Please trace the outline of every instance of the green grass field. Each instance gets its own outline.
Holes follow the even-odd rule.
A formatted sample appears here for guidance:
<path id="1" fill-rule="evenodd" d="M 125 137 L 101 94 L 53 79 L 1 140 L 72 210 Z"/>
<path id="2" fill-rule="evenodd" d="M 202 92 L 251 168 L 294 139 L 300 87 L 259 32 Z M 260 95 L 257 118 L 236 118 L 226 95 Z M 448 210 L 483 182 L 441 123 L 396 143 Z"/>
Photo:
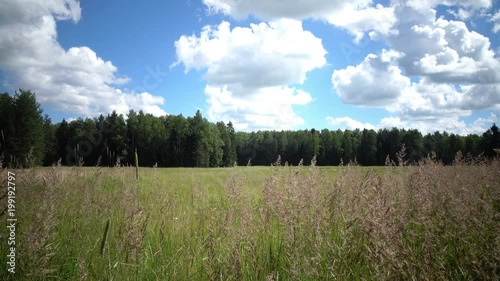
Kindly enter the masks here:
<path id="1" fill-rule="evenodd" d="M 16 234 L 17 251 L 16 274 L 7 273 L 7 228 L 1 227 L 0 275 L 2 280 L 315 280 L 443 280 L 498 280 L 500 267 L 499 194 L 500 164 L 496 162 L 471 166 L 459 163 L 451 168 L 431 162 L 417 167 L 246 167 L 203 169 L 176 168 L 168 169 L 140 168 L 140 179 L 136 181 L 134 168 L 45 168 L 17 170 L 16 210 L 18 219 Z M 6 182 L 7 170 L 2 170 L 2 181 Z M 0 205 L 4 210 L 7 200 L 3 198 Z M 0 219 L 6 221 L 5 212 Z"/>

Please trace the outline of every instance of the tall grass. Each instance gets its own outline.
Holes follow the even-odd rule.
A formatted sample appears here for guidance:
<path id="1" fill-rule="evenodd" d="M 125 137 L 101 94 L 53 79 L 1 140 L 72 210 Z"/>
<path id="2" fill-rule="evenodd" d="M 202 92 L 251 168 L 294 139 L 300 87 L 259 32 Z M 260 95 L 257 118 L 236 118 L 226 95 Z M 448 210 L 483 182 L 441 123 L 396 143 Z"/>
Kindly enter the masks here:
<path id="1" fill-rule="evenodd" d="M 18 171 L 18 275 L 9 275 L 6 271 L 6 228 L 1 229 L 0 273 L 3 280 L 41 280 L 48 279 L 81 280 L 333 280 L 359 279 L 380 280 L 498 280 L 500 273 L 499 253 L 500 160 L 488 162 L 462 158 L 459 154 L 454 166 L 444 166 L 429 157 L 416 166 L 402 167 L 366 168 L 353 165 L 324 168 L 296 166 L 242 167 L 226 169 L 142 169 L 140 181 L 135 180 L 134 168 L 119 167 L 111 168 L 45 168 Z"/>

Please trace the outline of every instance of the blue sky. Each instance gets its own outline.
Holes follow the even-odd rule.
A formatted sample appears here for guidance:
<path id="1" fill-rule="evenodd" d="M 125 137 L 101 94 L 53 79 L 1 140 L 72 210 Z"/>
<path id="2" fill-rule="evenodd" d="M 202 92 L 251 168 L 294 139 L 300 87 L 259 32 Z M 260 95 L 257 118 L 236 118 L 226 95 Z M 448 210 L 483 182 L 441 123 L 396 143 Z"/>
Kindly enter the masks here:
<path id="1" fill-rule="evenodd" d="M 115 111 L 125 114 L 132 108 L 156 115 L 177 114 L 192 116 L 198 108 L 211 121 L 233 121 L 237 130 L 325 128 L 336 129 L 373 128 L 415 128 L 424 132 L 445 131 L 462 134 L 481 133 L 500 119 L 500 17 L 498 0 L 465 0 L 379 1 L 359 0 L 349 1 L 305 0 L 272 2 L 264 0 L 234 1 L 230 0 L 138 1 L 6 0 L 0 6 L 0 91 L 12 93 L 19 88 L 34 90 L 46 113 L 57 123 L 63 118 L 90 117 Z"/>

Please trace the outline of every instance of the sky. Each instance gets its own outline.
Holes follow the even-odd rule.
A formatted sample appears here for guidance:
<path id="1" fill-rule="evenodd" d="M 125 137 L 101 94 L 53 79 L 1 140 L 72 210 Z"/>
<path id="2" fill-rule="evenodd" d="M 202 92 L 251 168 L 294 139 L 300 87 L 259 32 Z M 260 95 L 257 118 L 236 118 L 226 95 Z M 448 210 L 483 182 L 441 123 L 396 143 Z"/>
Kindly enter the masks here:
<path id="1" fill-rule="evenodd" d="M 317 129 L 378 129 L 394 127 L 419 130 L 424 133 L 443 131 L 464 135 L 484 132 L 494 123 L 500 123 L 500 0 L 396 0 L 374 1 L 306 0 L 284 1 L 254 0 L 100 1 L 50 0 L 1 0 L 0 5 L 0 91 L 12 94 L 19 88 L 33 91 L 46 114 L 55 122 L 108 114 L 114 110 L 125 116 L 131 109 L 159 116 L 169 114 L 191 116 L 198 110 L 210 121 L 232 121 L 237 131 Z"/>

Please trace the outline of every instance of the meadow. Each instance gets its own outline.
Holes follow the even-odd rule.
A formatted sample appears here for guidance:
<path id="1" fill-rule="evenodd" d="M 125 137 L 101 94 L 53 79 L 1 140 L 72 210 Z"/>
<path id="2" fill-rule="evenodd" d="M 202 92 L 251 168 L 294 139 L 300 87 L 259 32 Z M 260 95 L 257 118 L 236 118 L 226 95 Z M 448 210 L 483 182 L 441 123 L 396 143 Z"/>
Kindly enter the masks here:
<path id="1" fill-rule="evenodd" d="M 7 228 L 0 228 L 0 275 L 3 280 L 498 280 L 500 276 L 500 161 L 469 160 L 458 157 L 453 166 L 445 166 L 429 158 L 414 166 L 363 167 L 352 165 L 333 167 L 301 166 L 246 167 L 222 168 L 140 168 L 140 179 L 135 180 L 135 168 L 123 167 L 106 168 L 58 167 L 11 170 L 16 172 L 17 252 L 16 274 L 7 273 Z M 7 173 L 6 168 L 1 172 L 2 182 L 6 183 Z M 1 210 L 5 208 L 7 199 L 1 198 Z M 6 214 L 2 213 L 0 220 L 6 221 Z"/>

